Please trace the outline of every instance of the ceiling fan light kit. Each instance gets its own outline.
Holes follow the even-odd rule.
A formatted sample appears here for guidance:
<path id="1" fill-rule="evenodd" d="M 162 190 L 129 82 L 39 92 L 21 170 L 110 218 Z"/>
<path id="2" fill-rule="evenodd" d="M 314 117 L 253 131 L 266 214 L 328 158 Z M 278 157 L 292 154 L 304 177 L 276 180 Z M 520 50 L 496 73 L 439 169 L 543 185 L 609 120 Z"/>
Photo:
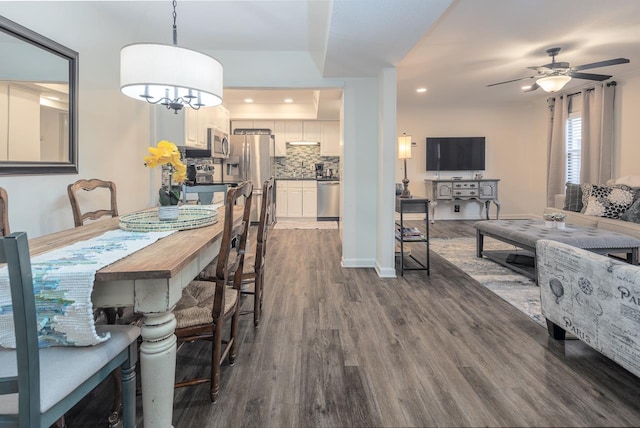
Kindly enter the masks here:
<path id="1" fill-rule="evenodd" d="M 571 76 L 561 75 L 554 75 L 541 78 L 536 81 L 537 85 L 547 92 L 556 92 L 560 90 L 571 80 Z"/>
<path id="2" fill-rule="evenodd" d="M 522 87 L 524 92 L 529 92 L 534 91 L 539 87 L 548 92 L 556 92 L 562 89 L 572 78 L 596 81 L 603 81 L 611 78 L 611 75 L 584 73 L 581 70 L 591 69 L 621 64 L 630 63 L 629 59 L 623 58 L 618 58 L 607 60 L 571 67 L 568 62 L 557 62 L 555 58 L 561 49 L 560 47 L 546 49 L 547 54 L 552 57 L 552 63 L 539 66 L 526 67 L 537 71 L 536 75 L 501 82 L 487 85 L 489 87 L 519 81 L 530 79 L 537 79 L 535 83 L 529 87 Z"/>

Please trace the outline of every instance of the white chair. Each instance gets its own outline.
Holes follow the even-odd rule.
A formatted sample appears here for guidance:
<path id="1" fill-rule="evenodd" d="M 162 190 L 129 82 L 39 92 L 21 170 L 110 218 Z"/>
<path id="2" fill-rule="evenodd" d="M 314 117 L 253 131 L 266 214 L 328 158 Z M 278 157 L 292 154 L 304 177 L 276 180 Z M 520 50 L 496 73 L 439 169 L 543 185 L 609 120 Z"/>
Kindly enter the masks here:
<path id="1" fill-rule="evenodd" d="M 0 425 L 23 427 L 49 427 L 117 368 L 122 367 L 123 407 L 123 427 L 134 427 L 136 410 L 135 401 L 135 366 L 137 359 L 137 339 L 141 331 L 137 326 L 114 325 L 95 326 L 99 333 L 110 332 L 111 338 L 105 342 L 91 347 L 52 347 L 39 349 L 34 292 L 28 243 L 26 233 L 19 232 L 0 239 L 0 263 L 7 263 L 8 267 L 16 340 L 16 349 L 0 348 Z"/>

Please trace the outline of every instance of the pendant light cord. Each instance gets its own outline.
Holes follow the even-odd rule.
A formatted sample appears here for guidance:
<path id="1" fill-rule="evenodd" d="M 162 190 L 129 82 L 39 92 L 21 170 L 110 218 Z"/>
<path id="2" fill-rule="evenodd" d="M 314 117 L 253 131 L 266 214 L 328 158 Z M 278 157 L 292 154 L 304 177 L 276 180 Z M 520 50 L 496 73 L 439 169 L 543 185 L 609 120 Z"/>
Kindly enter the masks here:
<path id="1" fill-rule="evenodd" d="M 173 45 L 176 46 L 177 44 L 177 28 L 176 21 L 177 17 L 176 8 L 177 4 L 177 0 L 173 0 L 173 15 L 172 13 L 173 19 Z"/>

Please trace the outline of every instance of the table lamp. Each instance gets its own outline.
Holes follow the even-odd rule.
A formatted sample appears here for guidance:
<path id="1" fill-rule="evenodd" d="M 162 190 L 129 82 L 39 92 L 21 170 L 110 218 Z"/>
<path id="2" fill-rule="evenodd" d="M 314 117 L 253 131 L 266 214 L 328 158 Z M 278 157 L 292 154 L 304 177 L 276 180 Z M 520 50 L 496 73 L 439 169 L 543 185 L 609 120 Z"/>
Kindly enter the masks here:
<path id="1" fill-rule="evenodd" d="M 408 188 L 409 180 L 407 177 L 407 163 L 406 159 L 410 159 L 412 157 L 411 152 L 411 143 L 412 137 L 403 132 L 403 136 L 398 137 L 398 159 L 402 159 L 404 162 L 404 178 L 402 181 L 404 188 L 400 196 L 402 198 L 411 198 L 410 192 Z"/>

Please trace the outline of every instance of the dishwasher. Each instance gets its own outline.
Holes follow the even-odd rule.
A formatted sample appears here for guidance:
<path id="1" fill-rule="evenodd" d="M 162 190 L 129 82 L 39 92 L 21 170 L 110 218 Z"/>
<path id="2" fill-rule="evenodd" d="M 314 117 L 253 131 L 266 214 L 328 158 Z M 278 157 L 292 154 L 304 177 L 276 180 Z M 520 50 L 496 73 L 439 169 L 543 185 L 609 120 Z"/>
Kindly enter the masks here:
<path id="1" fill-rule="evenodd" d="M 340 204 L 340 181 L 317 181 L 317 221 L 328 220 L 339 220 Z"/>

